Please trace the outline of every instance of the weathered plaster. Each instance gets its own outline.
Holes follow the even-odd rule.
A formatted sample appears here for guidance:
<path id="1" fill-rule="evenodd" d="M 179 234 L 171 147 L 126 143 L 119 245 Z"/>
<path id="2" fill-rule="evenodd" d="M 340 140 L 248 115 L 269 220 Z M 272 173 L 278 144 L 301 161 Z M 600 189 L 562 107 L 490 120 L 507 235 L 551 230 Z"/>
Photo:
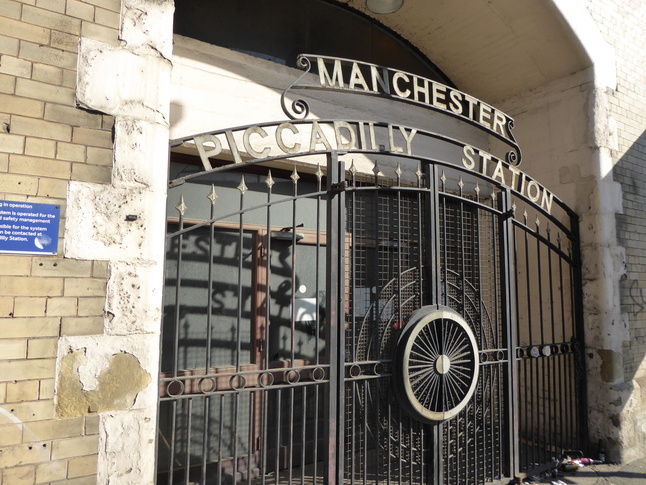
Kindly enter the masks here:
<path id="1" fill-rule="evenodd" d="M 87 363 L 86 348 L 75 351 L 71 351 L 62 359 L 59 370 L 56 405 L 56 412 L 58 417 L 65 418 L 80 416 L 90 413 L 99 413 L 105 411 L 126 410 L 132 407 L 140 391 L 144 389 L 151 381 L 151 376 L 143 370 L 137 358 L 131 354 L 124 352 L 115 353 L 110 357 L 108 365 L 100 370 L 96 382 L 89 385 L 81 379 L 79 368 Z"/>

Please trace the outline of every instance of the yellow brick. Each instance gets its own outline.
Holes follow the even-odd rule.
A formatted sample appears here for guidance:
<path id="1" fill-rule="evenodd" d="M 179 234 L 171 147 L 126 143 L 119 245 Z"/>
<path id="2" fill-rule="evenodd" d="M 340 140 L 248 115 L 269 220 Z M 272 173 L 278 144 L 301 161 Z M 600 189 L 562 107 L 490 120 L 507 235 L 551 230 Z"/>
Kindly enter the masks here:
<path id="1" fill-rule="evenodd" d="M 20 154 L 24 152 L 25 137 L 11 134 L 0 133 L 0 147 L 2 147 L 2 151 L 6 153 Z"/>
<path id="2" fill-rule="evenodd" d="M 96 23 L 117 29 L 120 27 L 120 16 L 118 12 L 116 12 L 97 7 L 95 11 L 95 21 Z"/>
<path id="3" fill-rule="evenodd" d="M 90 436 L 86 436 L 67 439 L 54 441 L 52 445 L 52 459 L 60 459 L 90 455 L 96 454 L 98 450 L 98 435 L 92 435 Z"/>
<path id="4" fill-rule="evenodd" d="M 82 417 L 68 419 L 59 419 L 35 422 L 24 425 L 24 434 L 25 438 L 34 441 L 42 441 L 82 436 L 83 433 L 84 421 Z"/>
<path id="5" fill-rule="evenodd" d="M 15 91 L 17 95 L 40 100 L 47 101 L 51 103 L 56 103 L 72 105 L 75 101 L 75 94 L 72 89 L 61 86 L 35 81 L 29 79 L 17 78 Z"/>
<path id="6" fill-rule="evenodd" d="M 33 318 L 12 318 L 0 319 L 0 335 L 7 339 L 16 338 L 29 338 L 54 337 L 59 336 L 60 318 L 54 317 L 35 317 Z"/>
<path id="7" fill-rule="evenodd" d="M 42 27 L 3 17 L 0 17 L 0 30 L 4 35 L 41 44 L 46 44 L 49 42 L 50 30 Z"/>
<path id="8" fill-rule="evenodd" d="M 103 115 L 103 124 L 102 128 L 105 130 L 112 132 L 114 128 L 114 117 L 110 115 Z"/>
<path id="9" fill-rule="evenodd" d="M 100 416 L 96 414 L 92 415 L 87 415 L 84 417 L 85 421 L 85 434 L 87 435 L 98 434 L 99 432 Z"/>
<path id="10" fill-rule="evenodd" d="M 104 312 L 105 302 L 105 297 L 99 297 L 95 298 L 78 298 L 78 316 L 102 316 Z"/>
<path id="11" fill-rule="evenodd" d="M 24 359 L 26 356 L 27 341 L 23 339 L 4 339 L 0 341 L 0 360 Z"/>
<path id="12" fill-rule="evenodd" d="M 38 339 L 29 339 L 27 346 L 27 356 L 29 359 L 42 358 L 54 358 L 57 354 L 57 346 L 58 338 L 40 338 Z"/>
<path id="13" fill-rule="evenodd" d="M 47 278 L 7 276 L 0 276 L 0 294 L 7 296 L 62 296 L 63 292 L 63 278 Z"/>
<path id="14" fill-rule="evenodd" d="M 67 16 L 46 10 L 29 6 L 23 6 L 22 20 L 28 23 L 45 27 L 55 30 L 77 35 L 80 34 L 80 21 Z"/>
<path id="15" fill-rule="evenodd" d="M 47 158 L 55 158 L 56 154 L 56 142 L 52 140 L 37 138 L 28 137 L 25 141 L 25 154 L 31 156 Z"/>
<path id="16" fill-rule="evenodd" d="M 103 317 L 63 317 L 61 327 L 61 336 L 98 335 L 103 334 L 104 326 Z"/>
<path id="17" fill-rule="evenodd" d="M 0 446 L 5 446 L 18 444 L 22 442 L 22 424 L 11 424 L 0 427 Z"/>
<path id="18" fill-rule="evenodd" d="M 55 381 L 52 377 L 52 379 L 44 379 L 40 381 L 40 392 L 39 399 L 42 400 L 46 399 L 51 400 L 54 398 L 54 389 Z"/>
<path id="19" fill-rule="evenodd" d="M 121 0 L 83 0 L 87 3 L 110 10 L 116 12 L 120 11 Z"/>
<path id="20" fill-rule="evenodd" d="M 37 195 L 43 197 L 50 197 L 65 198 L 67 194 L 68 181 L 61 179 L 52 179 L 42 178 L 39 182 Z M 60 234 L 63 233 L 61 228 Z"/>
<path id="21" fill-rule="evenodd" d="M 89 165 L 89 164 L 74 163 L 72 166 L 72 180 L 86 182 L 105 184 L 110 184 L 111 180 L 112 166 Z"/>
<path id="22" fill-rule="evenodd" d="M 17 96 L 11 96 L 3 94 L 0 94 L 0 111 L 7 113 L 18 114 L 31 117 L 42 117 L 44 110 L 44 103 L 41 101 L 31 99 Z"/>
<path id="23" fill-rule="evenodd" d="M 20 47 L 19 56 L 24 59 L 69 69 L 75 69 L 76 65 L 77 56 L 75 52 L 67 52 L 56 46 L 50 47 L 46 45 L 38 44 L 34 44 L 30 42 L 21 42 Z"/>
<path id="24" fill-rule="evenodd" d="M 61 13 L 65 13 L 65 4 L 66 0 L 37 0 L 37 6 L 45 9 L 50 10 Z"/>
<path id="25" fill-rule="evenodd" d="M 68 478 L 64 481 L 51 482 L 51 485 L 96 485 L 97 481 L 97 476 L 86 476 L 88 477 Z"/>
<path id="26" fill-rule="evenodd" d="M 15 298 L 14 309 L 14 317 L 38 317 L 45 316 L 46 298 L 44 297 L 19 297 Z"/>
<path id="27" fill-rule="evenodd" d="M 63 297 L 61 298 L 52 298 L 48 299 L 47 304 L 46 314 L 49 316 L 73 316 L 77 315 L 78 307 L 78 299 L 73 297 Z"/>
<path id="28" fill-rule="evenodd" d="M 102 278 L 65 278 L 64 296 L 76 296 L 80 297 L 91 296 L 104 296 L 106 288 L 106 280 Z M 0 279 L 0 289 L 1 287 L 1 276 Z"/>
<path id="29" fill-rule="evenodd" d="M 54 461 L 42 463 L 36 465 L 36 483 L 41 484 L 65 479 L 67 474 L 67 460 L 62 460 L 60 461 Z"/>
<path id="30" fill-rule="evenodd" d="M 93 276 L 96 278 L 107 278 L 109 273 L 109 265 L 107 261 L 93 261 Z"/>
<path id="31" fill-rule="evenodd" d="M 74 53 L 76 53 L 78 49 L 78 36 L 57 31 L 53 31 L 51 37 L 51 41 L 50 45 L 55 48 Z"/>
<path id="32" fill-rule="evenodd" d="M 11 382 L 7 383 L 6 398 L 7 403 L 17 402 L 32 401 L 38 400 L 39 390 L 39 380 L 31 380 L 25 381 Z"/>
<path id="33" fill-rule="evenodd" d="M 4 275 L 27 276 L 31 273 L 31 256 L 5 255 L 0 254 L 0 274 Z"/>
<path id="34" fill-rule="evenodd" d="M 74 478 L 84 476 L 95 475 L 97 472 L 97 455 L 90 455 L 84 457 L 69 459 L 68 478 Z"/>
<path id="35" fill-rule="evenodd" d="M 57 259 L 49 257 L 34 257 L 32 264 L 32 275 L 37 276 L 53 276 L 72 277 L 76 276 L 81 277 L 91 275 L 92 265 L 92 261 L 61 258 Z"/>
<path id="36" fill-rule="evenodd" d="M 7 174 L 0 177 L 0 192 L 5 192 L 15 194 L 36 195 L 38 190 L 38 179 L 34 177 L 27 177 L 24 175 L 13 175 Z M 0 144 L 2 141 L 0 138 Z"/>
<path id="37" fill-rule="evenodd" d="M 5 380 L 25 380 L 45 378 L 50 378 L 54 375 L 56 359 L 33 359 L 30 360 L 0 361 L 0 379 Z M 12 397 L 8 384 L 7 391 L 7 402 L 11 402 Z M 38 398 L 37 392 L 32 401 Z M 23 399 L 19 399 L 21 402 Z"/>
<path id="38" fill-rule="evenodd" d="M 24 135 L 43 137 L 63 141 L 71 141 L 71 136 L 72 128 L 68 125 L 29 118 L 14 116 L 12 120 L 12 133 Z"/>
<path id="39" fill-rule="evenodd" d="M 83 21 L 82 24 L 82 37 L 101 41 L 111 45 L 117 46 L 121 43 L 118 37 L 118 30 L 114 28 L 94 23 Z"/>
<path id="40" fill-rule="evenodd" d="M 0 93 L 13 94 L 15 90 L 15 77 L 10 75 L 0 74 Z"/>
<path id="41" fill-rule="evenodd" d="M 112 148 L 113 145 L 111 132 L 101 130 L 91 129 L 80 127 L 76 127 L 73 129 L 72 142 L 89 146 L 108 148 Z"/>
<path id="42" fill-rule="evenodd" d="M 31 485 L 35 483 L 36 469 L 35 465 L 28 465 L 3 470 L 3 478 L 4 482 L 13 485 Z"/>
<path id="43" fill-rule="evenodd" d="M 19 50 L 19 40 L 15 38 L 2 35 L 0 35 L 0 54 L 7 54 L 13 56 L 18 56 Z"/>
<path id="44" fill-rule="evenodd" d="M 20 5 L 18 2 L 11 0 L 4 0 L 0 5 L 0 14 L 1 16 L 15 19 L 19 19 L 21 10 Z"/>
<path id="45" fill-rule="evenodd" d="M 8 172 L 8 154 L 4 153 L 0 153 L 0 172 Z"/>
<path id="46" fill-rule="evenodd" d="M 88 147 L 87 152 L 87 163 L 90 164 L 97 165 L 112 166 L 113 162 L 113 152 L 111 149 L 107 149 L 92 147 Z"/>
<path id="47" fill-rule="evenodd" d="M 66 14 L 77 18 L 90 21 L 94 21 L 94 6 L 74 0 L 68 0 L 66 10 Z"/>
<path id="48" fill-rule="evenodd" d="M 86 147 L 82 145 L 75 144 L 69 143 L 58 142 L 58 147 L 57 154 L 56 158 L 63 160 L 82 162 L 84 162 L 86 153 Z"/>
<path id="49" fill-rule="evenodd" d="M 0 57 L 0 73 L 2 73 L 20 77 L 24 77 L 29 78 L 31 75 L 31 70 L 32 66 L 31 62 L 11 56 L 4 55 Z"/>
<path id="50" fill-rule="evenodd" d="M 61 68 L 53 66 L 38 63 L 34 63 L 32 67 L 32 79 L 36 81 L 41 81 L 50 84 L 61 85 L 63 80 L 63 71 Z"/>
<path id="51" fill-rule="evenodd" d="M 35 442 L 11 447 L 4 450 L 0 455 L 0 469 L 5 468 L 13 467 L 17 465 L 22 465 L 33 464 L 49 460 L 51 452 L 51 445 L 47 442 Z"/>
<path id="52" fill-rule="evenodd" d="M 63 72 L 63 86 L 75 89 L 76 87 L 76 71 L 65 69 Z"/>
<path id="53" fill-rule="evenodd" d="M 50 419 L 54 418 L 54 404 L 52 400 L 45 401 L 41 400 L 37 401 L 18 403 L 12 403 L 4 404 L 0 406 L 3 410 L 0 414 L 0 425 L 13 423 L 17 420 L 24 423 Z M 2 468 L 2 459 L 5 454 L 0 454 L 0 468 Z"/>
<path id="54" fill-rule="evenodd" d="M 14 299 L 11 297 L 0 297 L 0 318 L 8 317 L 13 315 L 13 311 Z"/>
<path id="55" fill-rule="evenodd" d="M 99 114 L 91 113 L 72 106 L 66 106 L 48 103 L 45 108 L 45 114 L 44 118 L 51 121 L 55 121 L 68 124 L 74 126 L 82 126 L 90 128 L 100 128 L 101 126 L 102 116 Z"/>

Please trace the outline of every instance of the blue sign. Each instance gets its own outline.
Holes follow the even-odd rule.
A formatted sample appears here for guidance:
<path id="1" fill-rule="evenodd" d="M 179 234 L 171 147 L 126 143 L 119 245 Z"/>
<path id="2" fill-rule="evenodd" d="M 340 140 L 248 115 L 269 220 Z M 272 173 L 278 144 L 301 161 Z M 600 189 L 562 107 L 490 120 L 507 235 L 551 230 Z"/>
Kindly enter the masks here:
<path id="1" fill-rule="evenodd" d="M 39 204 L 35 203 L 0 200 L 0 253 L 37 254 L 57 254 L 60 213 L 60 205 Z"/>

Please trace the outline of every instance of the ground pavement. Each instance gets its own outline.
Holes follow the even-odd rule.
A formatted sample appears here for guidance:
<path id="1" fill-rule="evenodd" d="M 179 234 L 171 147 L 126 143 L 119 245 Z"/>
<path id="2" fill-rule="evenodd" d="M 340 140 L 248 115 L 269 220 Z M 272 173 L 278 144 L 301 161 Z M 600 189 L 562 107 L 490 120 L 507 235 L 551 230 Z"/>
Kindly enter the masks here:
<path id="1" fill-rule="evenodd" d="M 542 477 L 537 481 L 525 480 L 524 483 L 531 484 L 586 485 L 646 485 L 646 458 L 626 464 L 620 465 L 607 464 L 587 466 L 582 468 L 575 472 L 565 472 L 556 477 Z"/>

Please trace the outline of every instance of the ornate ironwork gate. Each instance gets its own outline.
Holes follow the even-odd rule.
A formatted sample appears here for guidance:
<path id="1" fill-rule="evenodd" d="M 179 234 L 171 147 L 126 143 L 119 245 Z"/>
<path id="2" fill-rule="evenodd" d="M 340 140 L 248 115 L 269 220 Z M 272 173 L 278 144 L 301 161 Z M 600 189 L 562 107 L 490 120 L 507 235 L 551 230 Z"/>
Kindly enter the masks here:
<path id="1" fill-rule="evenodd" d="M 585 434 L 581 383 L 580 312 L 576 218 L 556 197 L 543 205 L 538 192 L 516 193 L 501 182 L 471 170 L 430 159 L 375 155 L 373 173 L 358 170 L 332 150 L 312 155 L 325 158 L 324 166 L 283 160 L 280 172 L 266 159 L 211 168 L 174 161 L 170 193 L 158 450 L 158 483 L 360 483 L 455 484 L 506 483 L 565 450 L 579 447 Z"/>

